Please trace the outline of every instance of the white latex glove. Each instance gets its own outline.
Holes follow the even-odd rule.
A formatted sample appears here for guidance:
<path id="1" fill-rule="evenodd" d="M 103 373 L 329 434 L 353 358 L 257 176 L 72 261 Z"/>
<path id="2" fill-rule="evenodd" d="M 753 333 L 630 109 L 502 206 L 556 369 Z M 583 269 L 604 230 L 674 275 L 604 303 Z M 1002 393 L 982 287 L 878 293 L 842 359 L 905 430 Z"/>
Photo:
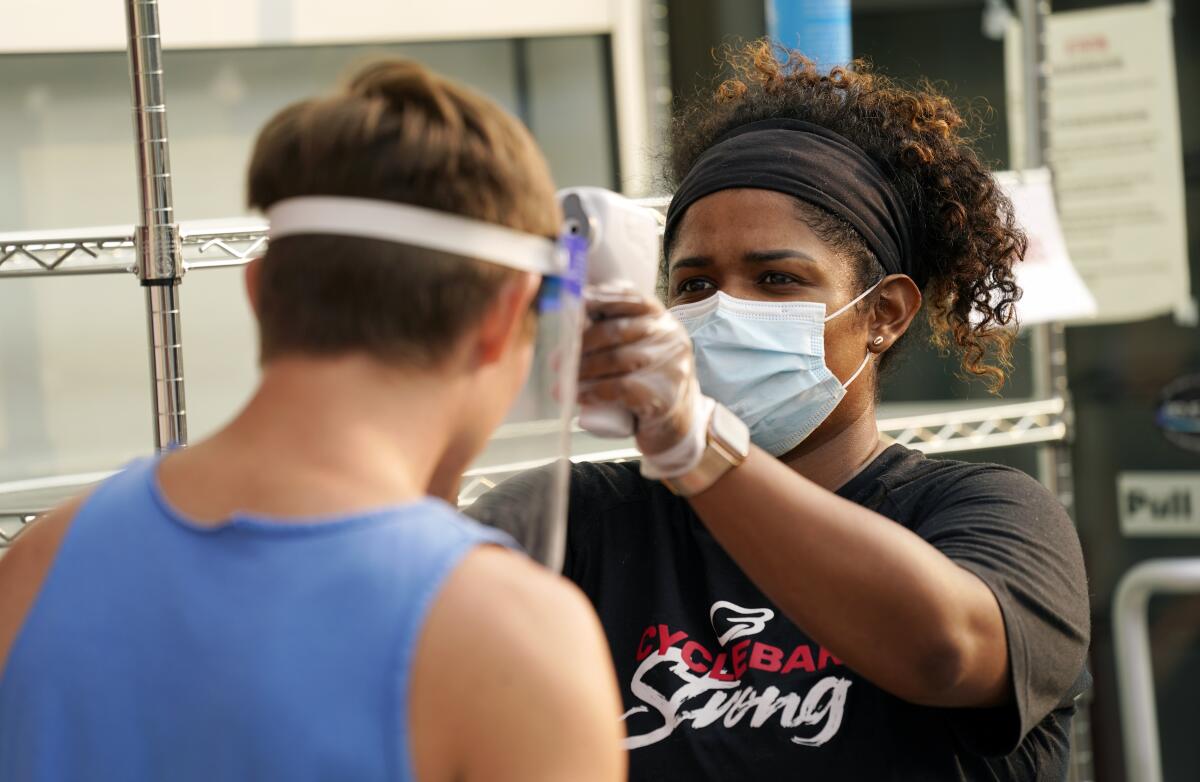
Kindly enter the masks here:
<path id="1" fill-rule="evenodd" d="M 584 293 L 590 324 L 584 332 L 581 351 L 579 397 L 580 403 L 616 403 L 631 411 L 636 421 L 636 442 L 643 455 L 641 474 L 654 479 L 678 477 L 696 468 L 705 449 L 708 425 L 715 403 L 700 392 L 695 375 L 691 341 L 685 329 L 656 299 L 643 296 L 630 286 L 618 283 L 591 287 Z"/>

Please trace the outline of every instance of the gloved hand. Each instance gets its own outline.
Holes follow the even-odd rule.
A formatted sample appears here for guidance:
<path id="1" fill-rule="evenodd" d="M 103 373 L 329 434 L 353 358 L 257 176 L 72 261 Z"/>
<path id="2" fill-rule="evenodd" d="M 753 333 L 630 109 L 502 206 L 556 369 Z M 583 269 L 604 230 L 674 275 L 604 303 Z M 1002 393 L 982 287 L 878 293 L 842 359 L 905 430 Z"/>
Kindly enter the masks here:
<path id="1" fill-rule="evenodd" d="M 587 313 L 592 322 L 584 332 L 581 347 L 579 397 L 580 403 L 616 403 L 630 410 L 636 419 L 636 442 L 643 455 L 642 474 L 653 479 L 679 477 L 697 466 L 706 446 L 707 428 L 715 403 L 701 394 L 695 375 L 691 341 L 685 329 L 656 299 L 643 296 L 630 286 L 612 282 L 585 290 Z"/>

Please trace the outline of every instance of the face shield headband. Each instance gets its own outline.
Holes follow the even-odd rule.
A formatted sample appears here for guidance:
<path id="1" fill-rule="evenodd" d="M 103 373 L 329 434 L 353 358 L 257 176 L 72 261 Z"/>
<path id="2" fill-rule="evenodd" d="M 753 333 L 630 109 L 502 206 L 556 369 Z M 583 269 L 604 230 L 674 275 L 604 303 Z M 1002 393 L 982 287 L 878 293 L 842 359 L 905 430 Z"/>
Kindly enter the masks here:
<path id="1" fill-rule="evenodd" d="M 546 276 L 563 276 L 569 268 L 568 254 L 561 251 L 559 243 L 549 238 L 454 214 L 398 202 L 339 196 L 303 196 L 282 200 L 266 210 L 270 240 L 297 235 L 333 235 L 381 240 L 436 250 Z"/>

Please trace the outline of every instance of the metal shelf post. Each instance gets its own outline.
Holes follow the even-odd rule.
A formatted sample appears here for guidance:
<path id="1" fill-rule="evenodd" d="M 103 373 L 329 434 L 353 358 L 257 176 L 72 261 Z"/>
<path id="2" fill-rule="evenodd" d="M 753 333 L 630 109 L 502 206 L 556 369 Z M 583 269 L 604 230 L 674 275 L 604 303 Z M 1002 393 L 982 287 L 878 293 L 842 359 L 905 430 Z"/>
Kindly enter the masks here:
<path id="1" fill-rule="evenodd" d="M 187 436 L 182 353 L 179 290 L 184 268 L 178 227 L 174 219 L 160 32 L 157 0 L 125 0 L 136 150 L 140 219 L 134 237 L 138 276 L 145 291 L 151 374 L 151 394 L 156 448 L 162 450 L 186 444 Z"/>
<path id="2" fill-rule="evenodd" d="M 1025 158 L 1021 163 L 1025 169 L 1040 169 L 1045 163 L 1045 151 L 1048 141 L 1046 129 L 1046 80 L 1048 68 L 1045 49 L 1045 26 L 1050 7 L 1048 0 L 1018 0 L 1022 31 L 1022 75 L 1024 82 Z M 1069 398 L 1066 365 L 1065 333 L 1062 324 L 1040 324 L 1032 330 L 1033 379 L 1035 396 Z M 1070 454 L 1066 442 L 1045 445 L 1039 449 L 1039 477 L 1046 486 L 1057 495 L 1073 515 Z"/>
<path id="3" fill-rule="evenodd" d="M 1038 447 L 1038 470 L 1040 479 L 1074 517 L 1073 469 L 1070 448 L 1074 424 L 1069 392 L 1065 330 L 1061 322 L 1037 325 L 1031 332 L 1034 395 L 1040 397 L 1061 399 L 1064 433 L 1062 440 L 1046 442 Z M 1025 135 L 1023 168 L 1034 169 L 1044 166 L 1048 143 L 1047 122 L 1047 79 L 1049 67 L 1046 51 L 1046 20 L 1050 12 L 1050 0 L 1017 0 L 1022 32 L 1022 65 Z M 1077 716 L 1072 725 L 1070 782 L 1087 782 L 1093 778 L 1090 727 L 1090 693 L 1086 693 L 1077 705 Z"/>

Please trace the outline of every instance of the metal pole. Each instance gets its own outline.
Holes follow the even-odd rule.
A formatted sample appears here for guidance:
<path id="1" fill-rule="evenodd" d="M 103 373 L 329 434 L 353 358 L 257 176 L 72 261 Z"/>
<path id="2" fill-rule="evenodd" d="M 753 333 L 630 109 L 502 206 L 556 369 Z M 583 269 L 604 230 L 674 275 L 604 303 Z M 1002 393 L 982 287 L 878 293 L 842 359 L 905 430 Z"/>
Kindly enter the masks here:
<path id="1" fill-rule="evenodd" d="M 155 443 L 159 450 L 186 444 L 187 438 L 178 288 L 184 271 L 178 226 L 174 220 L 163 76 L 161 40 L 157 0 L 126 0 L 125 5 L 133 106 L 140 215 L 135 231 L 135 246 L 138 276 L 145 290 L 150 354 Z"/>
<path id="2" fill-rule="evenodd" d="M 1045 17 L 1049 12 L 1048 3 L 1037 0 L 1016 0 L 1022 28 L 1022 69 L 1025 130 L 1024 160 L 1017 163 L 1026 168 L 1038 168 L 1044 165 L 1044 152 L 1047 137 L 1044 132 L 1045 98 L 1045 75 L 1042 65 L 1044 58 Z"/>
<path id="3" fill-rule="evenodd" d="M 1067 402 L 1063 416 L 1068 428 L 1066 441 L 1042 446 L 1038 451 L 1039 477 L 1050 490 L 1055 493 L 1070 513 L 1074 514 L 1073 481 L 1069 445 L 1073 432 L 1073 416 L 1070 403 L 1066 361 L 1065 328 L 1059 323 L 1036 325 L 1031 334 L 1034 395 L 1040 398 L 1059 396 Z M 1018 0 L 1022 31 L 1022 41 L 1025 117 L 1025 159 L 1018 162 L 1026 169 L 1040 168 L 1045 164 L 1046 132 L 1046 89 L 1045 22 L 1050 10 L 1049 0 Z"/>
<path id="4" fill-rule="evenodd" d="M 1047 140 L 1045 118 L 1046 112 L 1045 19 L 1049 12 L 1049 3 L 1044 0 L 1017 0 L 1022 29 L 1022 67 L 1025 131 L 1024 160 L 1017 163 L 1025 169 L 1034 169 L 1044 166 Z M 1066 368 L 1065 333 L 1061 324 L 1045 324 L 1034 327 L 1031 337 L 1034 395 L 1040 398 L 1059 396 L 1067 400 L 1068 390 Z M 1038 454 L 1039 478 L 1073 513 L 1073 493 L 1071 489 L 1071 467 L 1069 450 L 1065 442 L 1040 446 Z M 1072 420 L 1069 405 L 1065 415 L 1069 439 Z"/>
<path id="5" fill-rule="evenodd" d="M 1070 449 L 1074 428 L 1074 419 L 1068 383 L 1065 329 L 1060 322 L 1036 325 L 1031 334 L 1033 393 L 1038 398 L 1058 397 L 1064 401 L 1063 416 L 1066 431 L 1064 440 L 1040 445 L 1037 452 L 1039 478 L 1048 489 L 1055 494 L 1071 516 L 1075 516 L 1072 466 Z M 1048 69 L 1045 36 L 1046 19 L 1050 12 L 1050 0 L 1017 0 L 1022 32 L 1022 70 L 1025 131 L 1024 159 L 1013 163 L 1027 169 L 1041 168 L 1046 162 L 1045 150 L 1048 146 L 1046 84 Z M 1086 693 L 1079 701 L 1071 735 L 1070 782 L 1086 782 L 1093 779 L 1090 727 L 1090 693 Z"/>

